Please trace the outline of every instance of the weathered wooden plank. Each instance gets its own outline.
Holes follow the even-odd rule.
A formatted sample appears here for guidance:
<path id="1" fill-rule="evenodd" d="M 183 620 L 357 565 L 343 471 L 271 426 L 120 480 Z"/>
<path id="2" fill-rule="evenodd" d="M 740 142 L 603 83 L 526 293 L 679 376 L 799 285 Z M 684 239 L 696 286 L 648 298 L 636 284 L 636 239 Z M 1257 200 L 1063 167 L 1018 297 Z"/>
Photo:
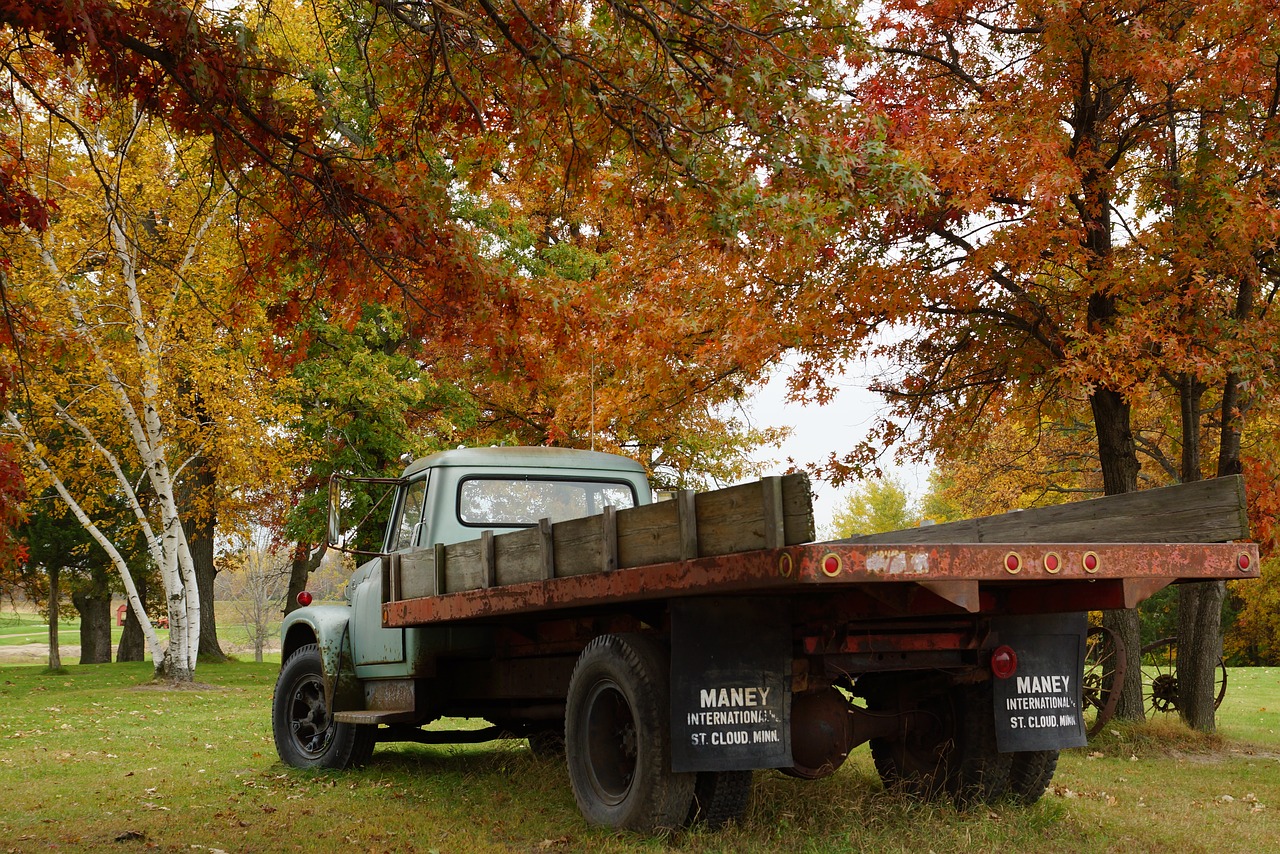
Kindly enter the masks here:
<path id="1" fill-rule="evenodd" d="M 425 549 L 399 555 L 400 570 L 399 574 L 400 582 L 391 599 L 410 599 L 436 594 L 435 579 L 435 551 Z"/>
<path id="2" fill-rule="evenodd" d="M 1232 476 L 1024 511 L 847 539 L 842 543 L 964 543 L 1073 542 L 1141 543 L 1226 542 L 1249 538 L 1243 477 Z"/>
<path id="3" fill-rule="evenodd" d="M 494 533 L 490 530 L 486 530 L 481 533 L 480 545 L 481 580 L 483 587 L 490 588 L 496 586 L 496 559 L 494 543 Z"/>
<path id="4" fill-rule="evenodd" d="M 620 511 L 617 518 L 617 534 L 619 567 L 630 567 L 669 562 L 681 559 L 678 530 L 677 505 L 675 501 L 663 501 Z"/>
<path id="5" fill-rule="evenodd" d="M 549 580 L 555 577 L 556 566 L 554 548 L 554 535 L 553 526 L 549 519 L 543 518 L 538 521 L 537 528 L 539 535 L 543 579 Z"/>
<path id="6" fill-rule="evenodd" d="M 813 497 L 808 475 L 801 472 L 782 476 L 782 485 L 785 545 L 796 545 L 811 542 L 816 538 L 816 528 L 813 507 Z"/>
<path id="7" fill-rule="evenodd" d="M 697 558 L 700 554 L 698 541 L 699 527 L 697 512 L 696 491 L 688 489 L 678 491 L 675 498 L 677 515 L 678 559 L 687 560 Z"/>
<path id="8" fill-rule="evenodd" d="M 440 543 L 436 543 L 433 548 L 434 558 L 432 566 L 434 571 L 434 594 L 439 595 L 448 592 L 446 547 Z"/>
<path id="9" fill-rule="evenodd" d="M 600 571 L 604 558 L 600 521 L 596 516 L 558 522 L 552 527 L 555 557 L 555 576 L 559 578 L 586 574 Z"/>
<path id="10" fill-rule="evenodd" d="M 499 535 L 494 538 L 495 562 L 495 577 L 498 586 L 535 581 L 545 577 L 542 533 L 538 527 L 534 527 L 521 531 Z"/>
<path id="11" fill-rule="evenodd" d="M 605 507 L 603 512 L 600 516 L 601 552 L 601 564 L 599 568 L 601 571 L 610 572 L 618 569 L 617 514 L 617 509 L 610 505 Z"/>
<path id="12" fill-rule="evenodd" d="M 470 590 L 484 587 L 485 577 L 482 561 L 482 541 L 477 539 L 448 545 L 445 549 L 446 592 L 456 592 L 460 590 Z"/>
<path id="13" fill-rule="evenodd" d="M 782 481 L 780 477 L 767 477 L 761 479 L 762 518 L 765 544 L 766 548 L 774 549 L 782 547 L 785 543 L 785 525 L 782 492 Z"/>
<path id="14" fill-rule="evenodd" d="M 746 483 L 735 486 L 698 494 L 697 499 L 698 551 L 700 556 L 715 556 L 772 547 L 770 532 L 776 520 L 771 516 L 766 517 L 766 504 L 761 483 Z M 802 473 L 784 476 L 779 484 L 782 494 L 782 539 L 789 545 L 812 541 L 814 535 L 813 528 L 812 500 L 806 475 Z"/>

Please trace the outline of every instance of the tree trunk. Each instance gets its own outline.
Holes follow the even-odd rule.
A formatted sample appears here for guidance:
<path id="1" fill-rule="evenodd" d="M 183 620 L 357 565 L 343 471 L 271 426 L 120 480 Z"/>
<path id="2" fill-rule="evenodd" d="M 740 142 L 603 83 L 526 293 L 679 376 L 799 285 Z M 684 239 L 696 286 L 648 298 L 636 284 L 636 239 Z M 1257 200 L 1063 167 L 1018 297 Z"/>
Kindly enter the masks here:
<path id="1" fill-rule="evenodd" d="M 1221 611 L 1225 596 L 1225 583 L 1219 581 L 1183 584 L 1178 587 L 1178 633 L 1176 666 L 1178 711 L 1182 720 L 1194 729 L 1205 732 L 1215 732 L 1215 680 L 1222 647 Z M 1202 478 L 1201 443 L 1201 402 L 1206 386 L 1189 376 L 1184 376 L 1179 383 L 1182 441 L 1182 481 L 1193 482 Z M 1234 455 L 1238 463 L 1239 438 L 1235 437 L 1234 445 L 1229 437 L 1231 426 L 1226 414 L 1235 408 L 1234 383 L 1229 375 L 1223 390 L 1223 409 L 1222 451 L 1219 456 L 1219 475 L 1226 474 L 1222 462 Z"/>
<path id="2" fill-rule="evenodd" d="M 48 640 L 49 651 L 48 658 L 48 668 L 52 671 L 58 671 L 62 669 L 59 639 L 59 610 L 60 588 L 59 582 L 60 568 L 55 565 L 48 568 L 49 582 L 49 603 L 48 607 L 49 615 Z"/>
<path id="3" fill-rule="evenodd" d="M 297 600 L 297 594 L 306 589 L 310 575 L 319 565 L 325 551 L 323 547 L 316 550 L 314 555 L 310 555 L 311 545 L 300 542 L 295 547 L 293 559 L 291 563 L 290 578 L 284 611 L 285 615 L 299 607 Z"/>
<path id="4" fill-rule="evenodd" d="M 1105 494 L 1112 495 L 1136 491 L 1139 464 L 1130 422 L 1130 406 L 1121 393 L 1099 387 L 1090 397 L 1098 444 Z M 1119 694 L 1116 715 L 1124 720 L 1141 721 L 1145 719 L 1140 667 L 1128 667 Z M 1141 645 L 1139 614 L 1136 609 L 1121 609 L 1103 612 L 1103 624 L 1117 636 L 1133 657 Z"/>
<path id="5" fill-rule="evenodd" d="M 126 608 L 126 618 L 116 656 L 117 662 L 133 662 L 146 660 L 147 656 L 146 638 L 141 625 L 134 613 L 132 608 Z M 147 580 L 141 572 L 134 580 L 140 598 L 145 604 L 147 597 Z"/>
<path id="6" fill-rule="evenodd" d="M 105 578 L 100 570 L 94 572 L 89 584 L 72 592 L 72 601 L 80 615 L 80 664 L 111 663 L 111 594 Z"/>
<path id="7" fill-rule="evenodd" d="M 221 649 L 217 636 L 214 591 L 217 569 L 214 562 L 214 543 L 216 531 L 216 505 L 214 499 L 216 476 L 207 457 L 201 455 L 192 461 L 180 490 L 183 524 L 195 570 L 200 607 L 200 628 L 198 657 L 206 661 L 223 662 L 228 658 Z"/>
<path id="8" fill-rule="evenodd" d="M 1216 731 L 1215 709 L 1217 672 L 1222 653 L 1222 609 L 1226 594 L 1225 582 L 1219 580 L 1180 585 L 1178 593 L 1179 623 L 1176 667 L 1178 690 L 1178 710 L 1183 721 L 1196 730 L 1210 733 Z"/>

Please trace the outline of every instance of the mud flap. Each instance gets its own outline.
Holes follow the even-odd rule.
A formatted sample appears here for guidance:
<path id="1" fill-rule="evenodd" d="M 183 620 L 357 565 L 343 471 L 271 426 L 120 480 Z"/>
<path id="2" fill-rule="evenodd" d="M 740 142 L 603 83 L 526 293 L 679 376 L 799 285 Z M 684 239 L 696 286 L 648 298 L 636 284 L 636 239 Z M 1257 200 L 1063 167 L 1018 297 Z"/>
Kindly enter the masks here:
<path id="1" fill-rule="evenodd" d="M 671 698 L 672 766 L 674 772 L 743 770 L 792 766 L 790 739 L 791 639 L 788 609 L 783 602 L 735 597 L 676 600 L 671 607 Z"/>
<path id="2" fill-rule="evenodd" d="M 1006 678 L 992 677 L 997 748 L 1001 752 L 1042 751 L 1084 746 L 1087 742 L 1082 713 L 1081 679 L 1083 675 L 1087 621 L 1085 613 L 997 618 L 992 621 L 994 645 L 1012 647 L 1017 657 L 1016 671 Z"/>

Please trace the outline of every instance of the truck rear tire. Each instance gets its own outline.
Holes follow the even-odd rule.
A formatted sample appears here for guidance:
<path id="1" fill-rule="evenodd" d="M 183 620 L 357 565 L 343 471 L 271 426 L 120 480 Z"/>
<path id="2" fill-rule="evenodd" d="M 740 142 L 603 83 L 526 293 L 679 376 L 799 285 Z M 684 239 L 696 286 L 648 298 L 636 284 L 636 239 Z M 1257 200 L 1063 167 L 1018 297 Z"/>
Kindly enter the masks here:
<path id="1" fill-rule="evenodd" d="M 952 783 L 952 794 L 958 805 L 965 806 L 996 801 L 1005 795 L 1009 788 L 1014 754 L 998 752 L 995 725 L 992 688 L 989 682 L 957 690 L 957 698 L 960 709 L 959 737 L 956 746 L 955 772 Z"/>
<path id="2" fill-rule="evenodd" d="M 957 716 L 952 697 L 948 694 L 940 694 L 925 699 L 914 707 L 914 723 L 900 739 L 872 738 L 869 745 L 875 767 L 886 789 L 925 799 L 932 799 L 948 792 L 957 737 Z M 872 704 L 871 711 L 897 712 L 893 708 Z"/>
<path id="3" fill-rule="evenodd" d="M 1060 752 L 1056 750 L 1022 752 L 1013 754 L 1009 783 L 1009 794 L 1015 802 L 1024 805 L 1029 805 L 1038 801 L 1047 789 L 1054 775 Z"/>
<path id="4" fill-rule="evenodd" d="M 739 821 L 745 813 L 749 802 L 753 779 L 753 770 L 708 772 L 697 772 L 693 799 L 687 825 L 701 824 L 711 829 L 719 829 L 730 823 Z"/>
<path id="5" fill-rule="evenodd" d="M 275 688 L 272 707 L 273 735 L 278 754 L 285 763 L 296 768 L 344 769 L 366 764 L 371 758 L 376 741 L 376 727 L 334 722 L 326 703 L 321 656 L 317 646 L 311 643 L 296 650 L 282 666 Z"/>
<path id="6" fill-rule="evenodd" d="M 872 738 L 869 747 L 877 771 L 886 788 L 926 799 L 950 795 L 959 806 L 993 802 L 1008 792 L 1013 755 L 998 753 L 990 686 L 954 687 L 948 692 L 919 699 L 910 710 L 912 724 L 900 739 Z M 899 711 L 881 706 L 873 706 L 873 711 Z"/>
<path id="7" fill-rule="evenodd" d="M 570 779 L 580 811 L 589 822 L 602 826 L 643 831 L 678 828 L 688 820 L 697 774 L 671 772 L 669 659 L 665 650 L 654 641 L 640 634 L 598 636 L 586 646 L 573 671 L 567 697 L 565 744 Z"/>

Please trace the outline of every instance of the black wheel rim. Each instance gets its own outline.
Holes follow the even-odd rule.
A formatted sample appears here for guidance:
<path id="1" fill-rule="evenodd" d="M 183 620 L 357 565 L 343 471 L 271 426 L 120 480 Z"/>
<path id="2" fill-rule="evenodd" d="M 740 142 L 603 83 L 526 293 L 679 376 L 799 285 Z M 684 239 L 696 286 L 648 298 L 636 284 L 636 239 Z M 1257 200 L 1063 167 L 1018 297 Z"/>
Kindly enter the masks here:
<path id="1" fill-rule="evenodd" d="M 586 739 L 586 768 L 591 785 L 599 801 L 615 807 L 626 798 L 635 776 L 638 752 L 638 735 L 634 716 L 629 703 L 617 684 L 611 681 L 601 681 L 592 688 L 585 705 Z"/>
<path id="2" fill-rule="evenodd" d="M 324 754 L 333 737 L 333 729 L 326 705 L 323 681 L 317 676 L 307 674 L 294 683 L 288 707 L 290 733 L 296 748 L 309 759 L 317 759 Z"/>

